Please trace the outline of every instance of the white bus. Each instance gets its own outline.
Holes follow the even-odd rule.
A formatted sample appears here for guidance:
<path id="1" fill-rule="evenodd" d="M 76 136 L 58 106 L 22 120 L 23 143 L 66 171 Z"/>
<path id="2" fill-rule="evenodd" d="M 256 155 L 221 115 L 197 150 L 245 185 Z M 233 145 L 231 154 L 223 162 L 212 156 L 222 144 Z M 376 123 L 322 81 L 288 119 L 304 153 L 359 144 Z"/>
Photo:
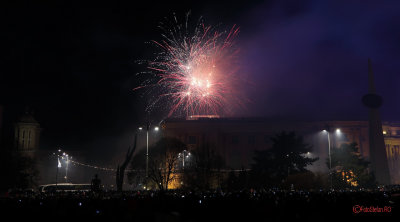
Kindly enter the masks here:
<path id="1" fill-rule="evenodd" d="M 62 192 L 87 192 L 91 190 L 91 184 L 81 184 L 63 183 L 60 183 L 56 184 L 52 184 L 40 185 L 39 188 L 39 192 L 43 193 Z"/>

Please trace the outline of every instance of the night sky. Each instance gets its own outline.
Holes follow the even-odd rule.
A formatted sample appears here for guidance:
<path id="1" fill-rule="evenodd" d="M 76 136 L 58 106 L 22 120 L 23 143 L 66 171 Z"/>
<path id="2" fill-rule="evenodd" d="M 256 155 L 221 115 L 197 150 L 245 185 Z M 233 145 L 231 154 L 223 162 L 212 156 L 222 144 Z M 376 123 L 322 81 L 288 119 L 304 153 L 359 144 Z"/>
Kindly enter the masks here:
<path id="1" fill-rule="evenodd" d="M 384 97 L 384 104 L 381 110 L 383 120 L 400 120 L 399 90 L 400 28 L 400 2 L 391 1 L 275 1 L 244 1 L 240 2 L 224 1 L 201 1 L 195 3 L 143 1 L 140 5 L 131 0 L 127 4 L 87 5 L 57 4 L 44 1 L 40 4 L 8 5 L 1 7 L 0 102 L 5 108 L 5 126 L 9 127 L 24 111 L 26 106 L 30 107 L 43 129 L 40 147 L 51 150 L 60 145 L 68 149 L 100 151 L 103 155 L 112 154 L 127 147 L 135 129 L 145 121 L 145 99 L 132 90 L 142 81 L 136 74 L 145 70 L 144 66 L 139 65 L 135 61 L 152 56 L 152 49 L 145 41 L 161 39 L 157 26 L 164 17 L 171 17 L 173 13 L 183 17 L 190 10 L 193 21 L 203 16 L 206 23 L 228 27 L 238 25 L 241 31 L 237 40 L 241 51 L 241 75 L 247 79 L 245 93 L 251 101 L 244 110 L 238 110 L 236 116 L 255 116 L 271 118 L 286 118 L 306 120 L 367 120 L 367 109 L 361 104 L 361 98 L 367 91 L 367 58 L 372 59 L 378 93 Z M 154 113 L 154 123 L 160 115 Z"/>

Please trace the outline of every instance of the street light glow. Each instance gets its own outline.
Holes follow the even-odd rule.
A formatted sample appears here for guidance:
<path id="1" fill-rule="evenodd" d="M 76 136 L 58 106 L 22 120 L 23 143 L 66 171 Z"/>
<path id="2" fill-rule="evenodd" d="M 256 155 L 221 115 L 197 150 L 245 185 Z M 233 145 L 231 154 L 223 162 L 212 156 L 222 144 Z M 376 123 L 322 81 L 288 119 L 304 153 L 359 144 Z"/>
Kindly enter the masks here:
<path id="1" fill-rule="evenodd" d="M 338 129 L 336 129 L 336 133 L 339 133 L 337 134 L 341 133 L 341 131 L 338 127 Z"/>
<path id="2" fill-rule="evenodd" d="M 330 188 L 331 190 L 333 186 L 332 185 L 332 169 L 331 160 L 332 162 L 331 157 L 331 146 L 330 135 L 329 131 L 328 131 L 325 129 L 321 131 L 324 133 L 326 133 L 328 142 L 328 149 L 329 165 L 329 170 L 330 184 Z M 336 132 L 338 134 L 340 133 L 340 129 L 337 129 Z M 307 152 L 307 155 L 312 154 L 309 152 Z"/>
<path id="3" fill-rule="evenodd" d="M 148 176 L 148 170 L 149 154 L 148 150 L 149 148 L 149 134 L 150 124 L 151 123 L 147 122 L 146 129 L 146 179 Z M 159 127 L 155 127 L 154 129 L 155 131 L 159 131 Z M 143 127 L 142 127 L 137 128 L 141 131 L 142 129 L 143 131 Z"/>

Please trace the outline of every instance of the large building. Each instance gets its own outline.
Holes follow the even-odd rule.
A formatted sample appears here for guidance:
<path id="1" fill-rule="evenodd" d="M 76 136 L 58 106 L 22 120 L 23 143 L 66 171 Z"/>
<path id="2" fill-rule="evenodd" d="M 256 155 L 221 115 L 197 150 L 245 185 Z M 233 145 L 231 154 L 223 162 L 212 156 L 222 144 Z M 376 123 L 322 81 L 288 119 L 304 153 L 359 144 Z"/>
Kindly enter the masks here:
<path id="1" fill-rule="evenodd" d="M 384 138 L 386 149 L 386 153 L 387 161 L 389 169 L 391 181 L 391 183 L 400 184 L 400 122 L 384 122 L 382 125 Z"/>
<path id="2" fill-rule="evenodd" d="M 26 112 L 18 121 L 15 125 L 15 131 L 14 138 L 15 148 L 21 153 L 25 155 L 33 157 L 39 149 L 40 130 L 40 125 L 35 119 L 31 113 Z"/>
<path id="3" fill-rule="evenodd" d="M 3 144 L 2 142 L 3 130 L 3 107 L 0 103 L 0 148 Z"/>
<path id="4" fill-rule="evenodd" d="M 305 122 L 284 122 L 258 118 L 229 118 L 207 117 L 192 117 L 187 119 L 170 119 L 165 121 L 164 126 L 166 136 L 175 137 L 188 144 L 190 149 L 195 149 L 205 146 L 213 147 L 224 159 L 227 167 L 235 169 L 248 168 L 251 166 L 254 150 L 260 150 L 270 148 L 272 144 L 271 137 L 282 131 L 293 131 L 297 134 L 303 136 L 306 142 L 313 146 L 313 151 L 308 155 L 321 158 L 309 168 L 309 170 L 327 172 L 328 170 L 326 163 L 328 156 L 328 139 L 327 132 L 330 133 L 331 148 L 339 147 L 341 143 L 345 143 L 356 142 L 362 156 L 370 161 L 369 132 L 369 126 L 368 121 L 327 121 Z M 391 122 L 385 122 L 382 127 L 386 146 L 386 154 L 390 172 L 391 183 L 400 184 L 400 124 Z"/>

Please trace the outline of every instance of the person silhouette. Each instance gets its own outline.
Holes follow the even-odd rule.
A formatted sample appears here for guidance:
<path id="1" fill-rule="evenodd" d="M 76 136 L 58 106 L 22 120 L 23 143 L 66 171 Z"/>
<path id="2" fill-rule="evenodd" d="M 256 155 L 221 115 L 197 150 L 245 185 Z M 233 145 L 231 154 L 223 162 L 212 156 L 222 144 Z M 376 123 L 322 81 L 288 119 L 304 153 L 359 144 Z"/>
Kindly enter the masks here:
<path id="1" fill-rule="evenodd" d="M 95 175 L 91 182 L 91 188 L 93 192 L 98 192 L 100 191 L 101 181 L 98 177 L 98 176 L 96 173 Z"/>

